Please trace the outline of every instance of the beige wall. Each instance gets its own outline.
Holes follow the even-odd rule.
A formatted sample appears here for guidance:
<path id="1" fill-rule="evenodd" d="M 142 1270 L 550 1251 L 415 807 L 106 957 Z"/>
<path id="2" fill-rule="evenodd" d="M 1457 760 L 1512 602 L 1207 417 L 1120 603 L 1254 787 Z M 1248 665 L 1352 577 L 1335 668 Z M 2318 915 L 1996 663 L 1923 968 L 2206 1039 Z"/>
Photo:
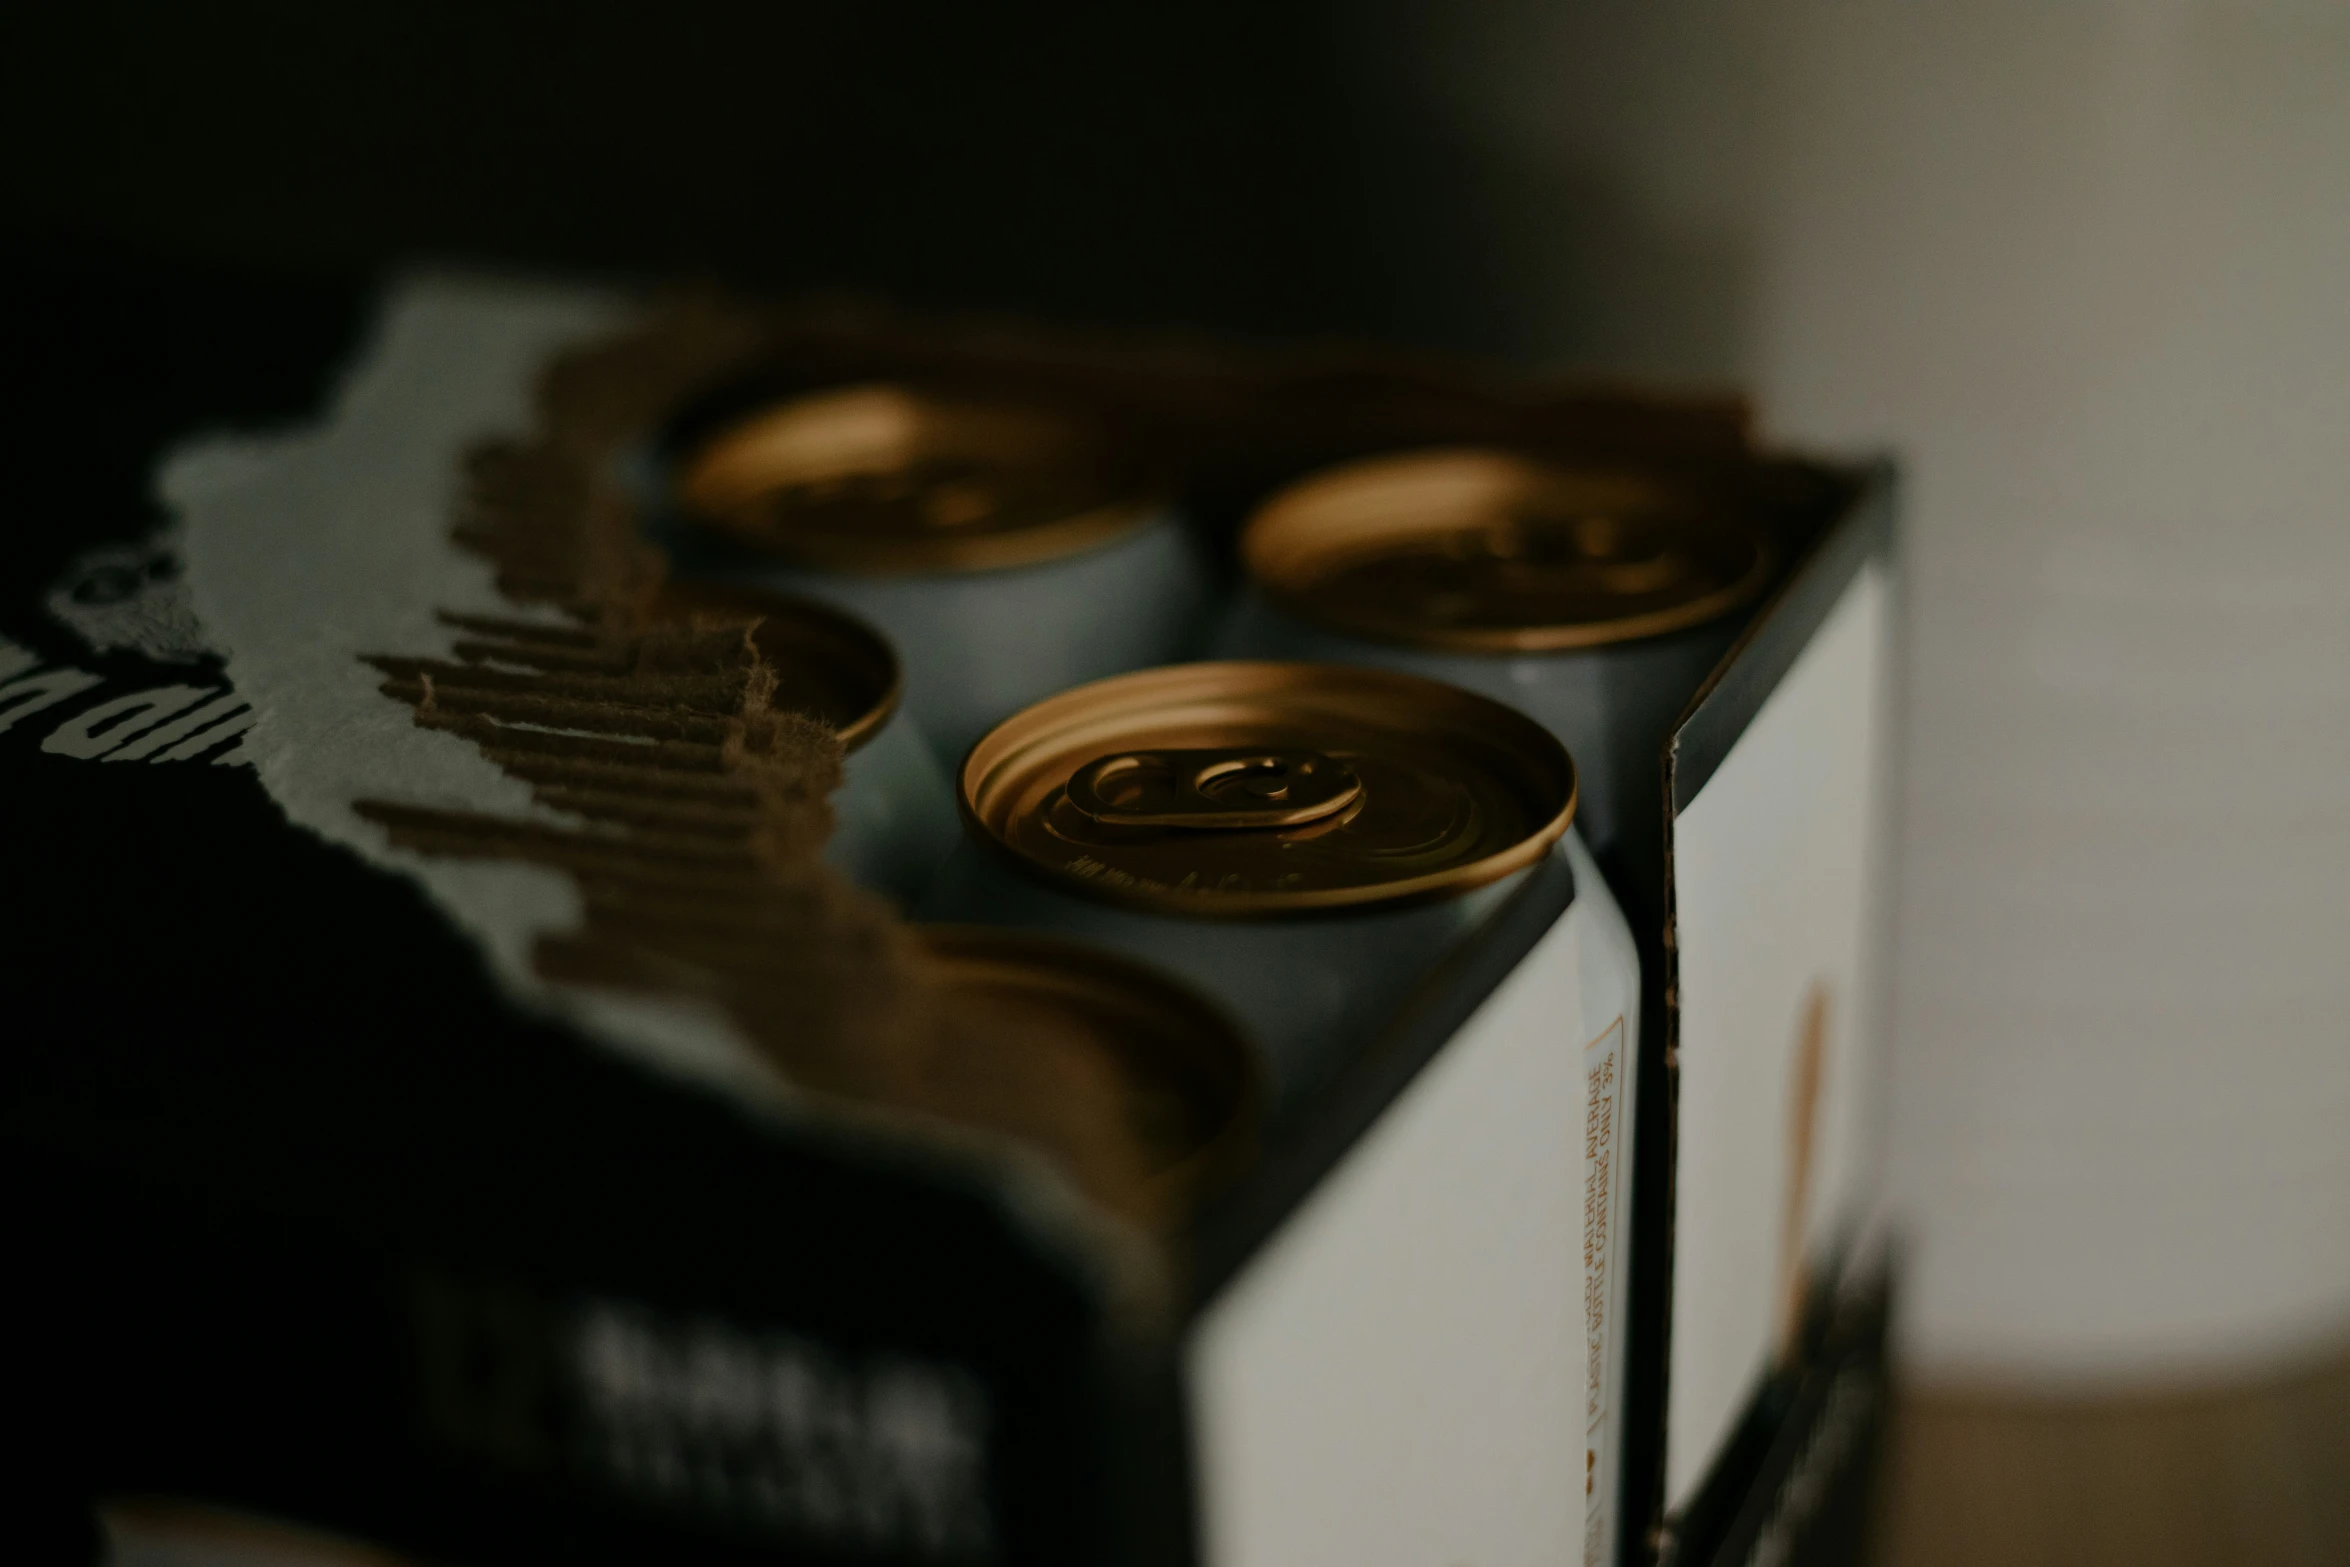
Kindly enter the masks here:
<path id="1" fill-rule="evenodd" d="M 2350 1332 L 2350 6 L 2196 0 L 1885 5 L 1626 3 L 1571 8 L 1508 0 L 1479 9 L 1390 15 L 1365 44 L 1365 90 L 1496 175 L 1471 242 L 1511 251 L 1507 276 L 1532 280 L 1502 323 L 1536 356 L 1609 368 L 1747 381 L 1778 435 L 1838 447 L 1896 447 L 1908 476 L 1913 637 L 1888 1145 L 1890 1181 L 1915 1243 L 1904 1344 L 1916 1370 L 1950 1380 L 2140 1382 L 2230 1374 Z"/>

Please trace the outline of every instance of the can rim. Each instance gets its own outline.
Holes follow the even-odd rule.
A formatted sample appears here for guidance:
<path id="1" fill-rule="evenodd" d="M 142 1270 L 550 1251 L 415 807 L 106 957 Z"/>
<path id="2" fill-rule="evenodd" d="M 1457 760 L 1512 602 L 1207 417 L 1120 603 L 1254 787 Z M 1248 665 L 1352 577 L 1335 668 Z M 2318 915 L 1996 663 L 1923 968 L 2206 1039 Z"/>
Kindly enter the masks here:
<path id="1" fill-rule="evenodd" d="M 1148 1013 L 1170 1019 L 1169 1035 L 1189 1042 L 1189 1062 L 1206 1065 L 1226 1099 L 1213 1133 L 1178 1161 L 1152 1173 L 1143 1184 L 1142 1201 L 1156 1219 L 1172 1219 L 1231 1182 L 1252 1158 L 1258 1145 L 1268 1090 L 1262 1050 L 1230 1013 L 1202 991 L 1162 969 L 1096 945 L 1061 936 L 979 925 L 922 925 L 915 929 L 926 955 L 940 967 L 982 968 L 1040 991 L 1105 995 L 1118 1003 L 1139 1003 Z"/>
<path id="2" fill-rule="evenodd" d="M 972 745 L 956 772 L 956 807 L 967 829 L 983 847 L 1028 877 L 1091 902 L 1192 919 L 1227 921 L 1276 920 L 1386 911 L 1455 898 L 1529 868 L 1547 856 L 1572 825 L 1579 802 L 1579 772 L 1563 744 L 1548 729 L 1510 706 L 1446 682 L 1384 668 L 1280 661 L 1202 661 L 1111 676 L 1065 690 L 1005 719 Z M 1141 696 L 1167 701 L 1231 691 L 1235 682 L 1265 691 L 1296 690 L 1304 673 L 1328 692 L 1391 702 L 1398 697 L 1452 711 L 1500 736 L 1508 747 L 1550 773 L 1555 809 L 1509 847 L 1461 864 L 1389 882 L 1242 894 L 1163 891 L 1105 883 L 1021 854 L 989 819 L 987 805 L 1001 799 L 1011 784 L 994 784 L 1024 755 L 1060 736 L 1084 711 Z M 1107 741 L 1115 725 L 1096 724 Z"/>
<path id="3" fill-rule="evenodd" d="M 840 431 L 863 419 L 869 424 L 894 419 L 908 458 L 953 444 L 1016 445 L 1016 432 L 988 432 L 986 422 L 1054 424 L 1075 447 L 1099 446 L 1099 433 L 1065 411 L 976 398 L 943 396 L 898 382 L 866 382 L 779 398 L 747 412 L 701 438 L 674 466 L 669 487 L 683 516 L 748 548 L 816 569 L 861 576 L 959 575 L 1048 563 L 1089 551 L 1147 526 L 1171 508 L 1171 495 L 1136 465 L 1130 493 L 1065 514 L 994 531 L 840 535 L 813 530 L 784 536 L 746 524 L 742 516 L 754 490 L 728 502 L 725 484 L 710 475 L 729 458 L 748 466 L 747 447 L 793 445 L 801 449 L 773 461 L 810 464 L 810 471 L 827 471 L 820 449 L 827 419 Z"/>
<path id="4" fill-rule="evenodd" d="M 1439 446 L 1381 455 L 1321 469 L 1283 488 L 1256 508 L 1243 528 L 1239 548 L 1245 574 L 1274 604 L 1311 622 L 1373 640 L 1437 650 L 1497 656 L 1582 650 L 1651 638 L 1708 624 L 1759 598 L 1777 572 L 1779 551 L 1769 528 L 1715 496 L 1630 468 L 1571 468 L 1503 448 Z M 1460 507 L 1480 489 L 1488 496 L 1538 485 L 1580 491 L 1610 502 L 1664 503 L 1738 530 L 1752 547 L 1747 569 L 1732 583 L 1662 606 L 1623 615 L 1516 626 L 1433 626 L 1384 615 L 1346 612 L 1316 594 L 1321 572 L 1350 543 L 1359 554 L 1364 537 L 1425 538 L 1450 530 L 1412 519 L 1410 508 L 1397 505 L 1397 487 L 1415 487 L 1426 501 Z"/>
<path id="5" fill-rule="evenodd" d="M 898 711 L 904 696 L 904 666 L 887 636 L 861 618 L 826 602 L 743 582 L 674 577 L 663 584 L 655 601 L 656 613 L 681 610 L 690 617 L 698 608 L 719 615 L 740 615 L 781 630 L 794 624 L 820 627 L 835 647 L 852 649 L 873 676 L 880 692 L 853 721 L 833 728 L 845 754 L 854 753 L 877 736 Z M 755 644 L 759 638 L 758 628 L 750 633 Z M 773 657 L 762 647 L 762 657 Z"/>

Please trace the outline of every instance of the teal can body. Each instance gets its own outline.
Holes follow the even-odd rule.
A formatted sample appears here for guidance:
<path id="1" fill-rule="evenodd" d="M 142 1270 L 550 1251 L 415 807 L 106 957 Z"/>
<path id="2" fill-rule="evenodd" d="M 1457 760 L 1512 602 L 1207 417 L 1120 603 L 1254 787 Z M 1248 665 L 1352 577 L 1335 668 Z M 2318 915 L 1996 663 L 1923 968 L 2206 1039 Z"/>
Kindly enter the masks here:
<path id="1" fill-rule="evenodd" d="M 866 741 L 843 756 L 843 781 L 831 798 L 835 826 L 824 851 L 823 860 L 867 888 L 885 894 L 905 908 L 916 908 L 928 892 L 934 876 L 960 838 L 948 780 L 912 715 L 900 710 Z"/>
<path id="2" fill-rule="evenodd" d="M 704 551 L 688 557 L 688 569 L 714 569 L 733 579 L 831 603 L 869 622 L 891 638 L 906 672 L 905 706 L 948 769 L 995 723 L 1060 690 L 1112 675 L 1163 664 L 1196 654 L 1213 612 L 1215 582 L 1178 514 L 1169 509 L 1109 542 L 1054 560 L 985 570 L 875 574 L 815 570 L 731 554 L 721 560 Z"/>
<path id="3" fill-rule="evenodd" d="M 1735 640 L 1742 616 L 1774 576 L 1779 551 L 1754 501 L 1681 478 L 1628 470 L 1567 466 L 1503 449 L 1441 448 L 1355 461 L 1308 476 L 1268 499 L 1249 519 L 1240 542 L 1248 584 L 1213 640 L 1216 657 L 1323 660 L 1405 671 L 1479 692 L 1538 720 L 1573 753 L 1583 786 L 1577 825 L 1602 856 L 1622 848 L 1644 862 L 1661 856 L 1662 752 L 1678 718 Z"/>
<path id="4" fill-rule="evenodd" d="M 1468 939 L 1513 895 L 1529 871 L 1430 904 L 1301 918 L 1256 920 L 1201 919 L 1108 905 L 1037 880 L 981 842 L 966 839 L 951 852 L 922 908 L 926 919 L 1003 926 L 1080 938 L 1157 966 L 1184 979 L 1227 1009 L 1263 1052 L 1270 1107 L 1277 1114 L 1324 1081 L 1354 1043 L 1373 1035 L 1411 996 L 1441 959 Z M 1594 872 L 1587 896 L 1608 897 Z"/>
<path id="5" fill-rule="evenodd" d="M 1394 669 L 1470 689 L 1522 711 L 1553 733 L 1575 758 L 1581 789 L 1577 825 L 1589 846 L 1605 853 L 1629 835 L 1653 835 L 1661 823 L 1662 750 L 1685 706 L 1726 652 L 1736 632 L 1726 623 L 1592 648 L 1557 652 L 1479 653 L 1427 648 L 1357 636 L 1317 624 L 1272 602 L 1262 590 L 1250 585 L 1240 593 L 1211 641 L 1211 657 L 1240 659 L 1290 659 Z"/>
<path id="6" fill-rule="evenodd" d="M 1574 828 L 1576 769 L 1558 741 L 1524 716 L 1472 692 L 1395 672 L 1284 662 L 1204 662 L 1139 672 L 1067 691 L 1002 723 L 973 748 L 956 781 L 965 832 L 921 908 L 926 919 L 1030 929 L 1071 936 L 1160 965 L 1225 1005 L 1263 1050 L 1273 1113 L 1297 1104 L 1413 1003 L 1438 971 L 1536 882 L 1555 893 L 1557 872 L 1580 862 L 1573 894 L 1622 923 Z"/>
<path id="7" fill-rule="evenodd" d="M 762 405 L 648 463 L 639 479 L 675 572 L 821 600 L 869 622 L 893 641 L 905 670 L 905 705 L 948 768 L 996 722 L 1069 686 L 1194 655 L 1212 620 L 1215 577 L 1167 489 L 1090 410 L 1024 403 L 1008 397 L 879 383 L 827 389 Z"/>

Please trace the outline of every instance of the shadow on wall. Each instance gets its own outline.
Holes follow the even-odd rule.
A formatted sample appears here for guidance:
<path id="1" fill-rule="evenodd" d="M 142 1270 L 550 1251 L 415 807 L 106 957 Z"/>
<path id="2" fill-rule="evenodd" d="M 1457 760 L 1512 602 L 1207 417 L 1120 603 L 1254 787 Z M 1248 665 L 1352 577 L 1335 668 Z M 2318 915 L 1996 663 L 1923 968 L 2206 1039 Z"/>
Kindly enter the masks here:
<path id="1" fill-rule="evenodd" d="M 1313 36 L 1302 13 L 1216 0 L 1170 12 L 1050 7 L 1024 0 L 981 7 L 830 7 L 594 0 L 481 7 L 446 0 L 308 8 L 240 0 L 194 10 L 98 0 L 70 8 L 17 8 L 0 27 L 0 223 L 37 243 L 98 239 L 223 260 L 339 270 L 426 255 L 549 268 L 656 275 L 707 268 L 754 285 L 872 289 L 942 306 L 1258 327 L 1311 311 L 1305 270 L 1290 264 L 1312 232 L 1288 154 L 1293 118 L 1315 102 Z"/>
<path id="2" fill-rule="evenodd" d="M 1491 359 L 1671 382 L 1727 383 L 1745 359 L 1754 288 L 1754 252 L 1740 234 L 1674 223 L 1597 167 L 1546 156 L 1546 148 L 1485 141 L 1405 108 L 1364 112 L 1354 180 L 1340 196 L 1362 319 L 1379 334 Z"/>
<path id="3" fill-rule="evenodd" d="M 2350 11 L 2283 0 L 1871 7 L 1486 0 L 1456 8 L 1379 7 L 1361 47 L 1367 123 L 1446 159 L 1363 205 L 1398 246 L 1415 210 L 1447 216 L 1400 251 L 1390 311 L 1491 350 L 1519 336 L 1584 365 L 1741 372 L 1778 434 L 1812 444 L 1902 451 L 1910 642 L 1885 1187 L 1915 1242 L 1901 1338 L 1915 1374 L 1954 1384 L 2139 1388 L 2262 1376 L 2339 1344 L 2350 1305 L 2350 1055 L 2341 1050 L 2350 855 L 2350 530 L 2350 323 L 2340 281 L 2349 270 Z"/>
<path id="4" fill-rule="evenodd" d="M 1780 46 L 1770 17 L 1698 0 L 1560 5 L 1539 0 L 1470 0 L 1440 8 L 1368 1 L 1329 32 L 1343 122 L 1362 144 L 1350 235 L 1380 286 L 1375 313 L 1413 336 L 1488 355 L 1647 379 L 1725 383 L 1752 369 L 1759 274 L 1756 238 L 1779 113 L 1767 83 Z"/>
<path id="5" fill-rule="evenodd" d="M 481 8 L 446 1 L 306 10 L 238 0 L 197 13 L 99 0 L 72 8 L 22 8 L 0 25 L 0 228 L 21 246 L 133 245 L 174 255 L 342 272 L 424 256 L 626 275 L 709 270 L 753 286 L 871 290 L 923 305 L 1229 331 L 1390 338 L 1444 352 L 1720 379 L 1736 361 L 1750 265 L 1733 243 L 1665 223 L 1607 179 L 1457 131 L 1423 101 L 1368 79 L 1393 49 L 1393 19 L 1335 4 L 1269 7 L 1219 0 L 1170 12 L 1072 11 L 1020 0 L 978 9 L 806 8 L 603 0 Z M 1460 40 L 1441 27 L 1421 41 L 1445 59 L 1464 58 Z"/>

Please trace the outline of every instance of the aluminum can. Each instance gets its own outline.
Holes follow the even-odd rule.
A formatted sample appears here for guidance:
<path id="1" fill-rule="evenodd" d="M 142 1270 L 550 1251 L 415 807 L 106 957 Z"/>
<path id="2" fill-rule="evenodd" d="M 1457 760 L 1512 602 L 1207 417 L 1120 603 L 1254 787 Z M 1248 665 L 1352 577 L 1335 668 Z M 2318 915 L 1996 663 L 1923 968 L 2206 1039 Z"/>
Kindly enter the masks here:
<path id="1" fill-rule="evenodd" d="M 1173 1224 L 1244 1168 L 1255 1149 L 1264 1073 L 1257 1051 L 1225 1012 L 1193 989 L 1157 969 L 1096 946 L 1066 939 L 998 928 L 931 926 L 920 931 L 929 968 L 962 1017 L 986 1024 L 981 1037 L 1056 1056 L 1042 1073 L 1012 1073 L 978 1062 L 970 1078 L 989 1085 L 1067 1084 L 1046 1092 L 1068 1104 L 1009 1106 L 1016 1121 L 1053 1115 L 1109 1122 L 1087 1130 L 1089 1186 L 1114 1209 L 1154 1225 Z M 1108 1094 L 1085 1091 L 1106 1081 Z"/>
<path id="2" fill-rule="evenodd" d="M 925 738 L 901 701 L 904 684 L 897 654 L 880 632 L 836 608 L 803 598 L 730 584 L 674 582 L 664 587 L 657 612 L 671 616 L 757 618 L 752 638 L 777 680 L 770 701 L 775 707 L 817 718 L 837 733 L 843 749 L 843 780 L 831 799 L 835 822 L 823 859 L 860 884 L 911 907 L 922 897 L 932 876 L 961 833 L 949 783 Z"/>
<path id="3" fill-rule="evenodd" d="M 760 583 L 838 604 L 870 621 L 892 637 L 906 666 L 907 704 L 949 768 L 995 722 L 1047 695 L 1085 681 L 1192 655 L 1213 606 L 1213 576 L 1166 492 L 1108 433 L 1071 411 L 935 394 L 904 386 L 868 385 L 816 393 L 772 405 L 725 426 L 681 455 L 668 488 L 674 499 L 672 555 L 679 570 Z"/>
<path id="4" fill-rule="evenodd" d="M 1570 832 L 1576 801 L 1575 767 L 1554 736 L 1512 709 L 1465 690 L 1389 671 L 1284 663 L 1194 663 L 1086 684 L 1026 709 L 982 738 L 960 769 L 957 794 L 967 831 L 935 882 L 930 917 L 1066 932 L 1178 973 L 1230 1009 L 1264 1049 L 1273 1114 L 1321 1082 L 1350 1042 L 1372 1036 L 1441 959 L 1473 933 Z M 1595 874 L 1578 895 L 1607 899 Z"/>
<path id="5" fill-rule="evenodd" d="M 1677 717 L 1735 638 L 1739 609 L 1759 597 L 1775 573 L 1778 553 L 1768 528 L 1715 496 L 1650 476 L 1559 468 L 1500 450 L 1442 449 L 1370 459 L 1323 471 L 1274 495 L 1246 523 L 1240 548 L 1248 583 L 1214 640 L 1217 656 L 1301 659 L 1379 665 L 1457 684 L 1513 706 L 1542 722 L 1575 756 L 1583 790 L 1577 823 L 1593 848 L 1604 853 L 1631 835 L 1645 848 L 1661 823 L 1660 751 Z"/>

